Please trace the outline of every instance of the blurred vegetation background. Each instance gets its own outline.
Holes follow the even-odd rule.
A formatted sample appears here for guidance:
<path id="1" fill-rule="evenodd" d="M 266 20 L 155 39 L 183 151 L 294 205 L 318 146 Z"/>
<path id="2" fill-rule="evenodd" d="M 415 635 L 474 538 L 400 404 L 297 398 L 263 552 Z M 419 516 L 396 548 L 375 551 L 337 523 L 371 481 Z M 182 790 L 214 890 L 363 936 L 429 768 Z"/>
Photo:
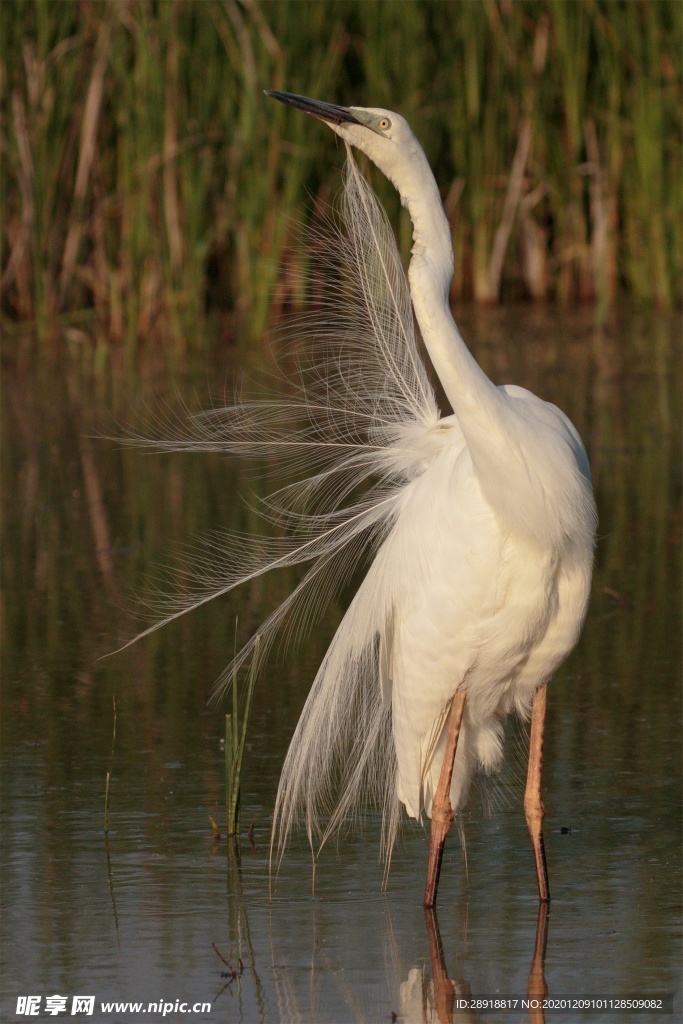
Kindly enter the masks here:
<path id="1" fill-rule="evenodd" d="M 595 302 L 604 313 L 622 296 L 666 308 L 681 302 L 682 271 L 681 66 L 683 7 L 679 0 L 314 0 L 109 0 L 5 0 L 0 6 L 2 137 L 2 222 L 1 311 L 7 340 L 29 326 L 41 349 L 56 354 L 70 328 L 126 353 L 163 342 L 181 356 L 203 344 L 202 317 L 221 315 L 230 338 L 256 339 L 283 309 L 301 304 L 308 257 L 294 243 L 293 216 L 316 217 L 339 188 L 340 152 L 327 131 L 262 96 L 264 88 L 285 89 L 332 101 L 397 109 L 411 121 L 435 169 L 452 227 L 457 263 L 452 297 L 490 303 L 520 299 Z M 392 217 L 403 252 L 410 251 L 410 225 L 389 185 L 376 175 L 373 181 Z"/>

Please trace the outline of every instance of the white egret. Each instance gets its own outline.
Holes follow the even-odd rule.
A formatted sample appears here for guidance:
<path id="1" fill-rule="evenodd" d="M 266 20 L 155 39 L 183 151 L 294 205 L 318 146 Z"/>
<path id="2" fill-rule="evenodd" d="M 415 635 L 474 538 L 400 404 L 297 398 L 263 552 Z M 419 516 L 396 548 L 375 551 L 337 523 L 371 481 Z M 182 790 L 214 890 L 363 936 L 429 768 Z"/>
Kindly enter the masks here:
<path id="1" fill-rule="evenodd" d="M 299 398 L 240 402 L 197 419 L 192 438 L 169 438 L 160 445 L 290 458 L 310 471 L 304 479 L 282 487 L 266 504 L 267 512 L 291 530 L 287 542 L 235 538 L 228 556 L 219 541 L 202 563 L 202 585 L 179 607 L 169 609 L 164 622 L 274 567 L 311 562 L 302 581 L 237 656 L 237 667 L 255 653 L 260 659 L 288 612 L 304 625 L 361 563 L 368 567 L 317 673 L 286 757 L 276 798 L 274 843 L 280 857 L 293 826 L 303 819 L 314 852 L 359 808 L 373 802 L 383 813 L 383 850 L 388 864 L 403 806 L 413 818 L 432 817 L 425 905 L 434 906 L 443 845 L 455 811 L 464 807 L 474 772 L 497 770 L 503 759 L 503 720 L 511 711 L 531 719 L 529 765 L 524 807 L 534 852 L 540 900 L 549 900 L 542 826 L 541 770 L 547 681 L 576 644 L 587 609 L 597 519 L 587 457 L 577 430 L 559 409 L 518 386 L 494 386 L 472 357 L 454 322 L 447 298 L 453 273 L 451 234 L 435 180 L 422 149 L 405 118 L 385 109 L 337 106 L 280 91 L 267 94 L 324 122 L 348 145 L 341 231 L 325 260 L 342 271 L 306 328 L 312 355 L 299 373 Z M 412 219 L 414 241 L 407 282 L 387 219 L 353 159 L 351 146 L 361 150 L 394 184 Z M 453 413 L 441 416 L 415 342 L 414 317 Z M 358 484 L 370 481 L 359 498 Z"/>
<path id="2" fill-rule="evenodd" d="M 587 457 L 577 431 L 561 411 L 519 387 L 494 387 L 472 357 L 459 334 L 447 302 L 454 268 L 450 231 L 436 183 L 422 149 L 406 121 L 394 112 L 375 108 L 340 107 L 272 91 L 268 94 L 325 122 L 348 144 L 361 150 L 394 184 L 412 219 L 414 242 L 409 272 L 411 303 L 432 362 L 454 414 L 434 420 L 434 401 L 419 365 L 406 309 L 399 312 L 402 331 L 387 341 L 385 379 L 372 382 L 378 393 L 367 397 L 379 405 L 385 388 L 401 390 L 412 410 L 388 446 L 396 448 L 403 483 L 392 496 L 387 532 L 348 616 L 352 623 L 370 621 L 380 649 L 378 667 L 385 703 L 391 703 L 396 795 L 412 817 L 432 816 L 432 840 L 425 904 L 434 905 L 443 843 L 455 809 L 463 805 L 475 765 L 493 770 L 502 760 L 502 717 L 513 709 L 525 714 L 533 707 L 525 810 L 535 856 L 540 900 L 549 898 L 542 828 L 541 769 L 547 680 L 576 643 L 584 619 L 590 587 L 596 518 Z M 319 742 L 306 734 L 319 727 L 327 702 L 340 697 L 320 686 L 313 692 L 289 753 L 277 805 L 287 814 L 294 800 L 310 800 L 311 774 L 322 760 Z M 356 755 L 364 760 L 375 737 L 360 726 Z M 371 270 L 383 277 L 387 234 L 371 254 L 380 263 Z M 375 300 L 371 274 L 363 285 L 370 310 Z M 342 624 L 340 631 L 350 655 L 357 641 Z M 355 180 L 359 202 L 368 194 Z M 386 324 L 367 325 L 383 333 Z"/>

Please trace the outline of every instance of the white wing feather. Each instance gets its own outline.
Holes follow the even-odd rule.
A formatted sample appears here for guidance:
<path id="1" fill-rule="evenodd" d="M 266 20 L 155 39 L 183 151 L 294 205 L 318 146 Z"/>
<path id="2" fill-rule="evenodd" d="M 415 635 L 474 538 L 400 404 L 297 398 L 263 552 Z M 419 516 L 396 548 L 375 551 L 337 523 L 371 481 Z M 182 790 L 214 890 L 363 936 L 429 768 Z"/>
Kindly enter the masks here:
<path id="1" fill-rule="evenodd" d="M 307 563 L 309 567 L 298 586 L 261 626 L 221 676 L 215 694 L 221 695 L 239 669 L 255 657 L 262 662 L 284 620 L 293 615 L 294 628 L 304 629 L 365 559 L 372 563 L 320 666 L 285 761 L 276 802 L 274 831 L 280 856 L 295 823 L 304 820 L 312 844 L 321 843 L 353 813 L 367 805 L 379 806 L 385 821 L 384 849 L 389 854 L 397 826 L 396 759 L 392 735 L 391 680 L 385 679 L 385 695 L 380 681 L 382 660 L 389 665 L 394 596 L 412 588 L 399 562 L 381 556 L 382 545 L 391 534 L 412 483 L 430 465 L 458 428 L 451 416 L 451 430 L 441 431 L 438 407 L 417 347 L 410 293 L 388 219 L 347 148 L 341 222 L 317 257 L 335 275 L 325 282 L 324 307 L 296 325 L 306 344 L 293 397 L 243 401 L 190 418 L 190 430 L 167 424 L 161 439 L 131 438 L 131 444 L 165 450 L 216 451 L 277 460 L 285 474 L 306 467 L 306 478 L 285 485 L 263 502 L 262 514 L 288 528 L 285 541 L 220 533 L 206 541 L 205 554 L 188 567 L 189 585 L 180 599 L 160 592 L 156 609 L 162 616 L 135 640 L 203 604 L 275 568 Z"/>

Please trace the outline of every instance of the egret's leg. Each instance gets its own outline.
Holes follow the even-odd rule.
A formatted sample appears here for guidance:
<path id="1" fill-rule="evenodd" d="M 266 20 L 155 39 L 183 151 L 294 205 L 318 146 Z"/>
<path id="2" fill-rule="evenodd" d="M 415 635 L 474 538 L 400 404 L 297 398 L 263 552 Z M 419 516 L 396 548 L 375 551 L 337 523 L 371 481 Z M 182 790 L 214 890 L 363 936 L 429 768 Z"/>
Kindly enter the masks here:
<path id="1" fill-rule="evenodd" d="M 528 772 L 524 803 L 525 815 L 534 853 L 538 883 L 539 897 L 542 902 L 548 902 L 550 898 L 543 832 L 544 805 L 541 796 L 544 727 L 546 707 L 547 687 L 545 683 L 536 690 L 533 700 L 531 722 Z"/>
<path id="2" fill-rule="evenodd" d="M 424 907 L 435 907 L 436 897 L 445 840 L 454 817 L 450 799 L 450 792 L 452 776 L 465 700 L 465 690 L 457 690 L 453 700 L 449 720 L 447 739 L 439 780 L 432 804 L 430 840 L 430 848 L 424 902 Z"/>

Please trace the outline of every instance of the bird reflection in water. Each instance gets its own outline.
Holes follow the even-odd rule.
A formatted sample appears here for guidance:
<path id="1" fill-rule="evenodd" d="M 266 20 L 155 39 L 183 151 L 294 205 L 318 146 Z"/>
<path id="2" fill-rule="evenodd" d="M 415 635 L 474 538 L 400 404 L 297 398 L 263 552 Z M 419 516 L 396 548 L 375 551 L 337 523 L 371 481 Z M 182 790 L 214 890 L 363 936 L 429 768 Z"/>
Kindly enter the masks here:
<path id="1" fill-rule="evenodd" d="M 269 1009 L 277 1006 L 276 1021 L 339 1020 L 340 997 L 346 1020 L 378 1021 L 378 1007 L 394 1009 L 393 1019 L 404 1024 L 462 1024 L 492 1019 L 491 1014 L 470 1008 L 465 1000 L 485 995 L 479 988 L 473 991 L 456 950 L 449 953 L 448 962 L 459 961 L 456 978 L 450 977 L 437 916 L 433 908 L 424 908 L 426 947 L 419 935 L 407 957 L 415 966 L 405 972 L 405 948 L 402 956 L 388 905 L 382 941 L 366 918 L 365 927 L 353 930 L 357 937 L 352 950 L 345 941 L 335 942 L 331 937 L 344 931 L 343 901 L 325 905 L 316 900 L 298 900 L 269 905 L 266 928 L 256 904 L 250 908 L 244 891 L 239 843 L 228 842 L 227 929 L 216 936 L 216 944 L 228 971 L 219 965 L 215 1002 L 235 1001 L 239 1008 L 240 1019 L 265 1022 L 271 1019 Z M 541 1001 L 548 993 L 545 970 L 549 907 L 543 902 L 539 906 L 533 950 L 529 949 L 530 960 L 526 994 L 530 1000 L 541 1003 L 539 1009 L 526 1011 L 528 1024 L 546 1024 Z M 368 935 L 373 934 L 371 945 L 382 959 L 382 951 L 393 950 L 382 968 L 368 952 Z M 499 995 L 524 996 L 523 992 L 507 990 Z M 260 917 L 251 928 L 249 918 L 255 910 Z M 499 1011 L 492 1018 L 502 1022 L 509 1016 Z M 359 962 L 356 952 L 362 948 L 366 950 Z M 515 1020 L 526 1020 L 517 1010 Z"/>
<path id="2" fill-rule="evenodd" d="M 423 967 L 411 969 L 405 982 L 400 987 L 401 1020 L 408 1024 L 473 1024 L 481 1019 L 479 1014 L 467 1005 L 473 996 L 469 984 L 465 979 L 453 980 L 448 974 L 436 911 L 432 908 L 424 908 L 431 967 L 431 980 Z M 545 975 L 548 917 L 548 903 L 540 903 L 539 907 L 534 949 L 528 977 L 527 995 L 530 1001 L 541 1002 L 540 1008 L 529 1010 L 529 1024 L 545 1024 L 545 1015 L 542 1007 L 542 1001 L 548 991 Z"/>

